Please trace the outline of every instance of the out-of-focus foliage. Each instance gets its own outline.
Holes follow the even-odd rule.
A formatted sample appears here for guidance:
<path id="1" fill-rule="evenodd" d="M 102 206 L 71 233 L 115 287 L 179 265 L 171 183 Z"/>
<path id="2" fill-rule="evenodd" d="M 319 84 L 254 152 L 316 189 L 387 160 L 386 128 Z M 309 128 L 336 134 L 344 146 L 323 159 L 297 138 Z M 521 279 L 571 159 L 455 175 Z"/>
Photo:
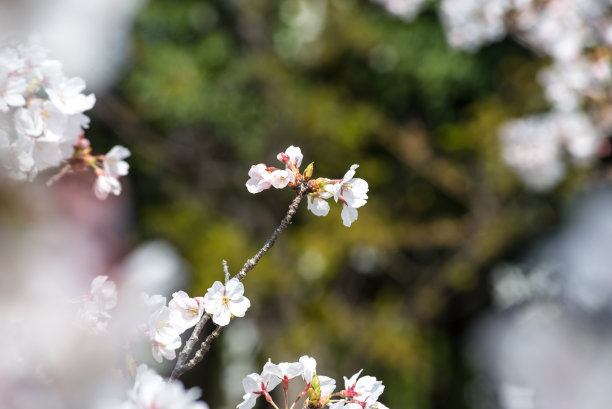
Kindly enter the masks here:
<path id="1" fill-rule="evenodd" d="M 401 21 L 370 2 L 346 0 L 217 1 L 187 0 L 151 0 L 138 17 L 133 31 L 132 58 L 115 93 L 101 96 L 94 112 L 94 134 L 113 134 L 131 148 L 137 239 L 162 237 L 174 244 L 193 267 L 194 281 L 190 294 L 201 295 L 212 282 L 222 278 L 221 260 L 226 258 L 233 273 L 261 246 L 285 213 L 293 195 L 288 191 L 268 191 L 252 196 L 243 188 L 251 163 L 274 163 L 276 154 L 292 144 L 302 147 L 306 162 L 315 161 L 315 175 L 340 178 L 352 163 L 359 163 L 358 175 L 370 183 L 369 201 L 350 230 L 342 225 L 338 207 L 321 219 L 302 209 L 272 250 L 245 279 L 246 293 L 254 305 L 248 314 L 260 327 L 259 360 L 293 361 L 305 353 L 316 357 L 322 374 L 349 376 L 363 367 L 388 385 L 382 402 L 395 409 L 467 407 L 470 378 L 461 354 L 461 339 L 471 319 L 488 306 L 486 271 L 495 261 L 520 249 L 530 237 L 554 226 L 557 211 L 547 203 L 567 197 L 583 176 L 575 175 L 548 196 L 528 196 L 500 161 L 496 134 L 498 125 L 510 118 L 546 108 L 535 78 L 539 63 L 527 52 L 508 40 L 469 55 L 447 47 L 435 10 L 428 10 L 411 24 Z M 204 396 L 212 407 L 233 408 L 237 403 L 215 394 L 221 381 L 208 375 Z M 192 384 L 202 383 L 199 373 L 223 373 L 218 357 L 224 353 L 220 343 L 213 346 L 213 359 L 187 380 Z"/>

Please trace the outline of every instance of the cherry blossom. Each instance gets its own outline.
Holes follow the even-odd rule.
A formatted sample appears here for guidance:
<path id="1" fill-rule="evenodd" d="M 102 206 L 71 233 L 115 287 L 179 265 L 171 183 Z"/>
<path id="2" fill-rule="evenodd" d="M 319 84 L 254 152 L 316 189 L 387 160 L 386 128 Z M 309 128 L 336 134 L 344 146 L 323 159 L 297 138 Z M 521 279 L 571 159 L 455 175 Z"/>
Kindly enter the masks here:
<path id="1" fill-rule="evenodd" d="M 171 309 L 164 305 L 152 314 L 149 319 L 147 333 L 152 343 L 152 352 L 154 359 L 158 362 L 162 362 L 162 357 L 171 360 L 176 358 L 176 351 L 181 345 L 181 340 L 180 336 L 182 329 L 178 324 L 180 321 L 179 312 Z"/>
<path id="2" fill-rule="evenodd" d="M 95 97 L 93 94 L 85 95 L 81 93 L 86 87 L 84 80 L 77 77 L 67 79 L 63 79 L 53 86 L 51 87 L 45 88 L 51 102 L 64 113 L 69 115 L 79 113 L 93 108 L 95 101 Z"/>
<path id="3" fill-rule="evenodd" d="M 94 193 L 98 199 L 103 200 L 107 198 L 109 194 L 113 194 L 118 196 L 121 192 L 121 185 L 118 179 L 114 177 L 106 175 L 105 173 L 100 173 L 97 178 L 94 184 Z"/>
<path id="4" fill-rule="evenodd" d="M 196 325 L 203 314 L 204 308 L 203 298 L 201 297 L 190 298 L 186 292 L 182 291 L 174 292 L 172 300 L 171 300 L 168 305 L 171 310 L 179 312 L 177 323 L 183 330 L 183 331 Z"/>
<path id="5" fill-rule="evenodd" d="M 117 195 L 121 193 L 121 185 L 116 179 L 127 174 L 130 166 L 123 160 L 131 155 L 128 149 L 118 145 L 105 155 L 93 156 L 83 131 L 88 128 L 89 119 L 83 112 L 93 108 L 96 96 L 83 94 L 86 85 L 84 80 L 78 77 L 68 78 L 63 74 L 61 62 L 47 59 L 46 52 L 38 39 L 32 37 L 28 42 L 15 48 L 7 47 L 0 50 L 0 125 L 3 129 L 2 142 L 0 149 L 0 166 L 10 178 L 21 180 L 32 180 L 41 172 L 67 163 L 67 167 L 59 173 L 58 178 L 74 170 L 93 169 L 97 177 L 93 191 L 98 198 L 105 199 L 110 193 Z"/>
<path id="6" fill-rule="evenodd" d="M 78 301 L 81 303 L 78 314 L 80 319 L 84 325 L 92 330 L 92 332 L 103 332 L 106 328 L 106 326 L 111 317 L 109 311 L 113 309 L 117 304 L 118 297 L 115 282 L 108 280 L 108 276 L 98 276 L 92 281 L 89 295 L 82 297 Z"/>
<path id="7" fill-rule="evenodd" d="M 278 169 L 270 173 L 270 182 L 272 186 L 278 189 L 281 189 L 287 186 L 290 182 L 294 182 L 294 176 L 292 172 L 287 170 L 280 170 Z"/>
<path id="8" fill-rule="evenodd" d="M 272 363 L 270 359 L 264 366 L 262 373 L 275 377 L 279 378 L 283 384 L 283 388 L 287 389 L 289 381 L 294 378 L 298 376 L 303 375 L 304 369 L 304 365 L 299 362 L 282 362 L 278 364 Z"/>
<path id="9" fill-rule="evenodd" d="M 266 395 L 276 387 L 282 380 L 265 371 L 261 375 L 256 373 L 252 373 L 248 375 L 243 379 L 242 383 L 245 393 L 243 397 L 243 402 L 238 405 L 236 409 L 250 409 L 254 407 L 258 397 L 262 395 Z"/>
<path id="10" fill-rule="evenodd" d="M 341 217 L 345 226 L 349 227 L 358 217 L 357 209 L 367 203 L 368 184 L 365 180 L 358 178 L 353 178 L 355 172 L 359 165 L 353 164 L 341 180 L 327 185 L 326 188 L 333 196 L 336 202 L 340 199 L 343 203 L 343 207 Z"/>
<path id="11" fill-rule="evenodd" d="M 244 290 L 243 284 L 236 278 L 232 278 L 224 286 L 221 282 L 217 281 L 208 290 L 204 297 L 203 301 L 206 312 L 210 314 L 214 323 L 221 326 L 227 325 L 234 316 L 243 317 L 250 306 L 250 300 L 243 296 Z"/>
<path id="12" fill-rule="evenodd" d="M 315 359 L 306 355 L 300 357 L 299 361 L 303 366 L 304 370 L 303 371 L 303 378 L 305 382 L 310 383 L 312 380 L 313 376 L 316 372 L 316 366 L 317 364 Z"/>
<path id="13" fill-rule="evenodd" d="M 330 209 L 329 203 L 325 200 L 330 198 L 334 195 L 329 192 L 316 192 L 308 195 L 307 202 L 307 207 L 314 215 L 319 216 L 326 216 Z"/>
<path id="14" fill-rule="evenodd" d="M 277 155 L 277 159 L 281 162 L 286 164 L 288 169 L 292 166 L 298 169 L 300 167 L 303 159 L 303 155 L 300 148 L 295 146 L 291 145 L 284 152 Z"/>
<path id="15" fill-rule="evenodd" d="M 180 382 L 174 382 L 168 383 L 159 375 L 142 363 L 137 369 L 133 387 L 128 393 L 128 399 L 120 408 L 125 409 L 209 409 L 208 405 L 203 402 L 196 401 L 201 395 L 201 391 L 197 388 L 193 388 L 186 390 Z"/>
<path id="16" fill-rule="evenodd" d="M 247 190 L 251 193 L 258 193 L 266 189 L 270 188 L 271 184 L 271 175 L 267 172 L 265 163 L 251 166 L 248 174 L 250 178 L 246 183 Z"/>
<path id="17" fill-rule="evenodd" d="M 105 173 L 110 176 L 116 178 L 127 175 L 129 170 L 129 165 L 124 159 L 128 158 L 132 154 L 129 150 L 123 146 L 117 145 L 112 148 L 108 153 L 104 155 L 103 164 Z"/>

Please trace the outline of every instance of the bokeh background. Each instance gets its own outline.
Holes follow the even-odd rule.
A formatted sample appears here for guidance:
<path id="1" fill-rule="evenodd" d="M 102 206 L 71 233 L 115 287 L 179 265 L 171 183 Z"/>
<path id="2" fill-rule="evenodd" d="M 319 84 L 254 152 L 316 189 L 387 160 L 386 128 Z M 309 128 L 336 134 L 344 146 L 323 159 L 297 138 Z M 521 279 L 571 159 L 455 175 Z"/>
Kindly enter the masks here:
<path id="1" fill-rule="evenodd" d="M 365 0 L 207 0 L 151 0 L 140 5 L 119 44 L 123 59 L 111 85 L 96 91 L 97 101 L 87 136 L 101 153 L 118 143 L 132 150 L 130 176 L 125 181 L 126 196 L 107 199 L 128 211 L 120 249 L 113 253 L 116 264 L 132 248 L 148 240 L 163 240 L 177 249 L 190 274 L 189 295 L 203 295 L 213 281 L 223 279 L 222 260 L 227 260 L 234 274 L 263 243 L 283 217 L 294 194 L 288 190 L 269 190 L 253 196 L 244 188 L 250 164 L 275 162 L 276 154 L 292 144 L 302 148 L 305 163 L 315 162 L 315 175 L 339 179 L 353 162 L 360 164 L 357 175 L 370 183 L 369 200 L 350 230 L 341 224 L 339 206 L 333 206 L 328 217 L 315 217 L 302 206 L 288 230 L 244 282 L 252 307 L 246 318 L 230 324 L 203 364 L 183 378 L 187 386 L 199 385 L 212 408 L 232 408 L 242 400 L 241 377 L 259 370 L 265 361 L 294 361 L 305 353 L 318 359 L 320 373 L 334 377 L 349 376 L 361 368 L 385 382 L 384 404 L 394 409 L 473 408 L 479 376 L 464 353 L 466 336 L 492 305 L 492 273 L 499 264 L 520 260 L 533 243 L 557 230 L 565 210 L 586 187 L 600 184 L 607 165 L 603 161 L 590 171 L 573 169 L 563 183 L 546 193 L 529 193 L 502 161 L 496 129 L 505 121 L 548 108 L 535 74 L 547 62 L 509 38 L 470 53 L 449 48 L 435 6 L 429 5 L 410 23 Z"/>
<path id="2" fill-rule="evenodd" d="M 472 374 L 463 354 L 465 332 L 490 304 L 489 274 L 495 263 L 517 256 L 529 241 L 555 228 L 561 205 L 573 193 L 581 176 L 576 175 L 552 193 L 529 195 L 501 161 L 496 129 L 505 120 L 547 107 L 534 75 L 542 63 L 510 39 L 470 54 L 449 48 L 434 8 L 408 24 L 368 1 L 186 1 L 151 0 L 138 12 L 129 41 L 130 53 L 115 88 L 98 98 L 88 135 L 99 149 L 122 143 L 133 151 L 129 189 L 133 202 L 133 242 L 160 237 L 173 245 L 189 264 L 193 278 L 189 294 L 203 294 L 212 282 L 222 278 L 221 259 L 227 260 L 233 273 L 262 245 L 284 215 L 293 195 L 290 191 L 265 191 L 253 197 L 243 186 L 251 163 L 274 163 L 276 154 L 290 145 L 301 146 L 306 162 L 315 161 L 315 175 L 340 178 L 352 163 L 360 164 L 357 175 L 370 183 L 369 201 L 350 230 L 342 225 L 338 206 L 321 219 L 301 208 L 292 225 L 244 282 L 253 306 L 243 329 L 228 329 L 205 363 L 184 379 L 187 385 L 200 385 L 211 408 L 231 408 L 241 401 L 241 378 L 267 361 L 293 361 L 305 353 L 317 358 L 321 372 L 335 377 L 348 376 L 362 368 L 385 382 L 384 403 L 395 409 L 469 407 Z"/>

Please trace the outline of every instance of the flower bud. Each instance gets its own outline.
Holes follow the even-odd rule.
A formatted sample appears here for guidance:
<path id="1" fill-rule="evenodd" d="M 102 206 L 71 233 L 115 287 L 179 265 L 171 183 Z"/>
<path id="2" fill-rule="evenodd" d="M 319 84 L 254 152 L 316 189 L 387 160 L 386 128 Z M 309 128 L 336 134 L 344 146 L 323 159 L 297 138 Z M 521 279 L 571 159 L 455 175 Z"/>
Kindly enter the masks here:
<path id="1" fill-rule="evenodd" d="M 319 380 L 315 372 L 313 376 L 308 392 L 309 408 L 315 408 L 319 407 L 319 403 L 321 396 L 321 389 Z"/>
<path id="2" fill-rule="evenodd" d="M 314 162 L 311 162 L 306 168 L 303 173 L 303 176 L 305 180 L 307 180 L 311 178 L 313 173 L 314 167 Z"/>

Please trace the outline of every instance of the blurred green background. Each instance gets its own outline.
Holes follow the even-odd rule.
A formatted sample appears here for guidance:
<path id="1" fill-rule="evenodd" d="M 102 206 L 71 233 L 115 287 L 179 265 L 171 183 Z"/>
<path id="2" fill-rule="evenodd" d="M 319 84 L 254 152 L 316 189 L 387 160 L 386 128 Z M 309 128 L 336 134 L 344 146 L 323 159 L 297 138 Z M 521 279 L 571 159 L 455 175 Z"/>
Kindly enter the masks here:
<path id="1" fill-rule="evenodd" d="M 574 193 L 585 175 L 574 173 L 553 193 L 530 195 L 500 160 L 496 128 L 507 119 L 547 109 L 534 76 L 543 62 L 509 40 L 489 46 L 472 55 L 449 49 L 433 6 L 412 22 L 404 22 L 365 0 L 218 0 L 151 0 L 137 17 L 132 36 L 132 52 L 115 90 L 99 96 L 88 135 L 101 152 L 119 141 L 133 151 L 129 190 L 133 198 L 134 243 L 153 238 L 168 239 L 191 265 L 194 279 L 188 293 L 202 296 L 213 281 L 222 279 L 221 260 L 226 258 L 233 273 L 261 246 L 285 214 L 294 192 L 274 189 L 251 196 L 244 187 L 251 163 L 276 164 L 276 154 L 292 144 L 302 148 L 305 164 L 315 161 L 315 175 L 339 179 L 353 162 L 360 164 L 357 175 L 370 183 L 369 201 L 350 230 L 341 224 L 339 204 L 324 218 L 313 216 L 303 204 L 289 229 L 244 282 L 253 306 L 247 315 L 259 332 L 251 354 L 258 371 L 266 360 L 294 361 L 305 353 L 318 359 L 320 372 L 340 380 L 360 369 L 383 380 L 387 387 L 381 401 L 393 409 L 468 408 L 474 376 L 463 356 L 463 338 L 470 325 L 490 307 L 488 274 L 495 263 L 515 257 L 531 240 L 555 227 L 559 217 L 558 205 Z M 240 402 L 222 389 L 229 340 L 215 343 L 206 362 L 183 379 L 189 385 L 200 385 L 211 408 L 231 408 Z M 241 385 L 236 382 L 234 395 L 242 395 Z"/>

